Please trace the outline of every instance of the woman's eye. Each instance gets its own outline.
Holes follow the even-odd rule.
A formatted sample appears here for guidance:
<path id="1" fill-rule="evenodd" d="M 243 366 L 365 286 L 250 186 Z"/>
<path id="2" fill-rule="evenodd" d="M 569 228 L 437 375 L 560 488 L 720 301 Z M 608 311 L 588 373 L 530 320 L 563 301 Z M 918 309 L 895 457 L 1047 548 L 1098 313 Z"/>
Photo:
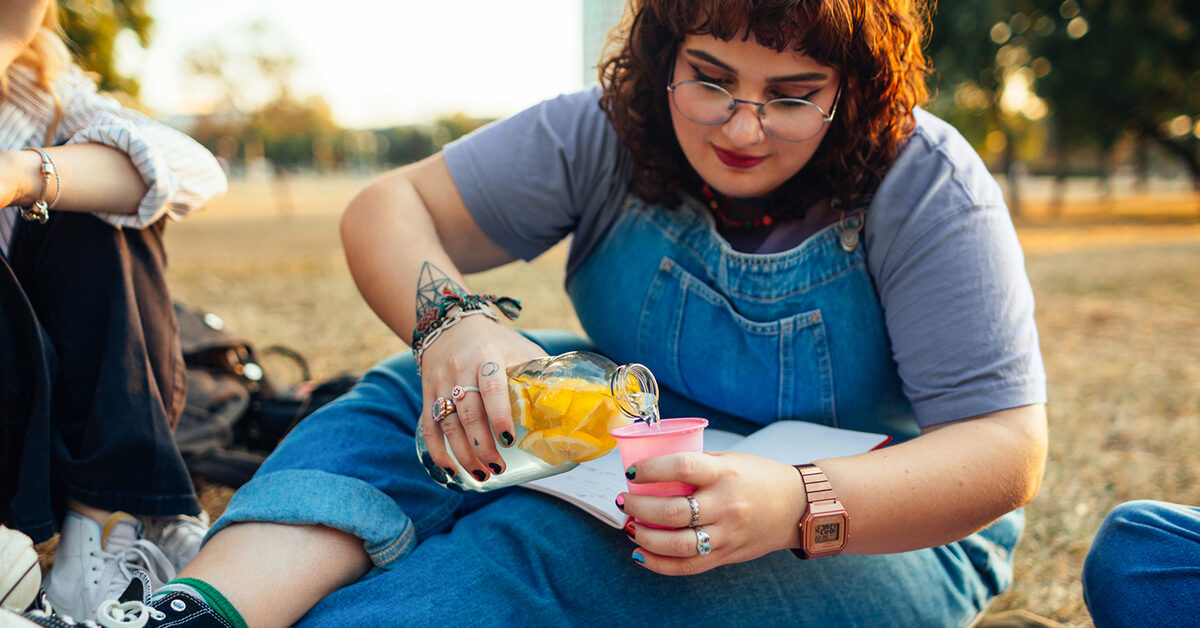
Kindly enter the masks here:
<path id="1" fill-rule="evenodd" d="M 821 90 L 817 89 L 803 94 L 778 92 L 772 92 L 771 99 L 797 99 L 811 102 L 812 97 L 816 95 Z"/>
<path id="2" fill-rule="evenodd" d="M 709 76 L 697 68 L 693 67 L 694 75 L 694 80 L 706 82 L 718 85 L 725 85 L 731 82 L 727 79 Z"/>

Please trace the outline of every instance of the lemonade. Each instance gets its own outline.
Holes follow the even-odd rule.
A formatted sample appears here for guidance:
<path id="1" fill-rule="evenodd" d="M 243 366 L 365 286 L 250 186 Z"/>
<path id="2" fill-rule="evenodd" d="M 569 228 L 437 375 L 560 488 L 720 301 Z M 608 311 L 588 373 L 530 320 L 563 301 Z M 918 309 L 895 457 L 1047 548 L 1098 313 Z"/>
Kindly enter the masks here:
<path id="1" fill-rule="evenodd" d="M 588 352 L 572 352 L 556 356 L 548 356 L 508 368 L 508 392 L 515 430 L 516 445 L 496 448 L 505 462 L 505 471 L 478 482 L 462 464 L 459 473 L 450 477 L 432 461 L 420 430 L 416 438 L 418 455 L 429 473 L 437 482 L 449 488 L 485 491 L 521 483 L 569 470 L 580 463 L 603 456 L 617 445 L 609 430 L 631 423 L 636 418 L 657 417 L 657 384 L 649 370 L 637 364 L 619 366 L 603 357 Z"/>
<path id="2" fill-rule="evenodd" d="M 607 387 L 588 383 L 580 378 L 540 384 L 519 378 L 509 378 L 509 395 L 513 410 L 514 424 L 529 430 L 518 443 L 517 447 L 554 466 L 568 462 L 579 463 L 604 455 L 616 445 L 616 440 L 608 433 L 610 429 L 630 423 L 632 419 L 621 411 Z"/>

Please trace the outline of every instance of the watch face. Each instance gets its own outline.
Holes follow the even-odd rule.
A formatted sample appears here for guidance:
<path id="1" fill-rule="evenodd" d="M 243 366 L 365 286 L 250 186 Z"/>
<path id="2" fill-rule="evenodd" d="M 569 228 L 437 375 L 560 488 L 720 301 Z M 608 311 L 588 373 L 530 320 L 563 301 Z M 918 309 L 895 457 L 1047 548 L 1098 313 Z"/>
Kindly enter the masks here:
<path id="1" fill-rule="evenodd" d="M 808 546 L 810 553 L 817 553 L 840 549 L 844 544 L 846 519 L 843 514 L 834 516 L 814 517 L 807 526 L 810 539 Z"/>

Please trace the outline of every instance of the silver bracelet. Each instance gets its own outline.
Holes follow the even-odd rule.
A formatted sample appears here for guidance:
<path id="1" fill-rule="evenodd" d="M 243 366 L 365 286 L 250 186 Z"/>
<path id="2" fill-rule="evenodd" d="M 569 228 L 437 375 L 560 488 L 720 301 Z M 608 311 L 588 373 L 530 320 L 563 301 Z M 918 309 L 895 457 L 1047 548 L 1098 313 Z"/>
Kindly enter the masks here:
<path id="1" fill-rule="evenodd" d="M 54 207 L 60 195 L 61 189 L 61 180 L 55 165 L 47 152 L 39 147 L 28 147 L 22 150 L 36 151 L 41 159 L 42 189 L 38 199 L 29 207 L 20 209 L 22 218 L 28 221 L 36 221 L 41 224 L 45 224 L 49 216 L 48 209 Z M 49 189 L 51 175 L 53 175 L 55 183 L 55 192 L 51 201 L 47 203 L 46 199 Z"/>

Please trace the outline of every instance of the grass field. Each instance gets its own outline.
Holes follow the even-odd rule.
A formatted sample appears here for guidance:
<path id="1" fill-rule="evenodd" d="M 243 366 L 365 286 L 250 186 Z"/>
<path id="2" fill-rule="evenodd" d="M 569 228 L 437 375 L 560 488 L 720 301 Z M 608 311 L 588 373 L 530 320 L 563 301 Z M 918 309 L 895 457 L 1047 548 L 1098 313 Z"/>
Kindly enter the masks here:
<path id="1" fill-rule="evenodd" d="M 1047 474 L 1040 494 L 1028 509 L 1028 526 L 1018 551 L 1016 585 L 993 605 L 994 610 L 1022 608 L 1071 626 L 1090 626 L 1079 583 L 1082 562 L 1098 524 L 1110 508 L 1130 498 L 1158 498 L 1200 505 L 1200 294 L 1200 203 L 1195 196 L 1161 195 L 1111 199 L 1072 199 L 1055 219 L 1033 198 L 1018 226 L 1037 299 L 1037 315 L 1049 380 L 1051 443 Z M 308 356 L 317 377 L 364 369 L 387 354 L 407 349 L 372 314 L 354 290 L 337 241 L 337 213 L 362 182 L 350 178 L 291 181 L 286 188 L 235 183 L 229 195 L 201 213 L 168 229 L 172 284 L 177 297 L 221 314 L 229 328 L 263 346 L 282 343 Z M 468 278 L 474 290 L 519 296 L 526 305 L 522 326 L 579 328 L 562 289 L 564 252 L 560 246 L 531 264 L 518 264 Z M 230 491 L 210 486 L 205 492 L 206 505 L 217 515 Z"/>

